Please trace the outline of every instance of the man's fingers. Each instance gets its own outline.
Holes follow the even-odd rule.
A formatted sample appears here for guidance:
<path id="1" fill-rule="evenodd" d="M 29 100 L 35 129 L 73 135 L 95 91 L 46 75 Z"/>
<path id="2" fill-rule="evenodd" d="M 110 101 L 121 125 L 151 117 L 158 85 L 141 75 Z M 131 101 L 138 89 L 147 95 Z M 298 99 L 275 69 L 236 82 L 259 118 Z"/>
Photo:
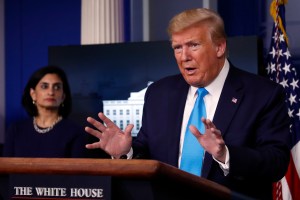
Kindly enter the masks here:
<path id="1" fill-rule="evenodd" d="M 124 133 L 127 137 L 132 135 L 131 134 L 131 133 L 134 126 L 133 124 L 128 124 L 124 131 Z"/>
<path id="2" fill-rule="evenodd" d="M 101 144 L 100 146 L 100 142 L 96 142 L 91 144 L 87 144 L 84 146 L 88 149 L 95 149 L 100 148 Z"/>
<path id="3" fill-rule="evenodd" d="M 101 139 L 102 134 L 97 130 L 93 129 L 89 127 L 85 127 L 85 131 L 90 134 L 100 139 Z"/>
<path id="4" fill-rule="evenodd" d="M 221 137 L 221 131 L 220 130 L 215 128 L 211 128 L 211 132 L 217 136 L 217 137 Z"/>
<path id="5" fill-rule="evenodd" d="M 99 111 L 98 116 L 103 122 L 107 127 L 114 126 L 116 125 L 107 117 L 101 112 L 100 113 Z"/>
<path id="6" fill-rule="evenodd" d="M 217 127 L 212 123 L 212 121 L 208 119 L 206 119 L 202 117 L 201 120 L 204 124 L 206 129 L 215 128 Z"/>
<path id="7" fill-rule="evenodd" d="M 92 125 L 97 129 L 102 132 L 107 128 L 100 122 L 91 117 L 88 117 L 87 119 L 87 123 L 88 122 Z"/>
<path id="8" fill-rule="evenodd" d="M 198 138 L 199 137 L 201 137 L 201 133 L 199 131 L 194 125 L 190 125 L 189 128 L 193 135 Z"/>

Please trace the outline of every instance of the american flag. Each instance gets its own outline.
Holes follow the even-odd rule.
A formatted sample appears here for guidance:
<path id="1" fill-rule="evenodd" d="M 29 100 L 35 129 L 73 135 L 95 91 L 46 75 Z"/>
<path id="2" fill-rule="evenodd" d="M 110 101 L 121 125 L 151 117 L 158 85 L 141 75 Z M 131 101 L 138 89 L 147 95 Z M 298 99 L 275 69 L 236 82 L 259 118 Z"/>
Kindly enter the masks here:
<path id="1" fill-rule="evenodd" d="M 285 25 L 285 4 L 288 0 L 273 0 L 270 11 L 274 21 L 272 36 L 269 53 L 267 57 L 267 73 L 270 79 L 280 84 L 285 88 L 286 94 L 286 101 L 288 108 L 288 114 L 291 119 L 290 132 L 292 138 L 291 157 L 288 170 L 284 177 L 278 182 L 274 183 L 273 192 L 273 200 L 300 200 L 300 140 L 300 88 L 299 90 L 300 81 L 297 77 L 296 70 L 292 63 L 291 56 L 288 46 L 288 40 Z"/>

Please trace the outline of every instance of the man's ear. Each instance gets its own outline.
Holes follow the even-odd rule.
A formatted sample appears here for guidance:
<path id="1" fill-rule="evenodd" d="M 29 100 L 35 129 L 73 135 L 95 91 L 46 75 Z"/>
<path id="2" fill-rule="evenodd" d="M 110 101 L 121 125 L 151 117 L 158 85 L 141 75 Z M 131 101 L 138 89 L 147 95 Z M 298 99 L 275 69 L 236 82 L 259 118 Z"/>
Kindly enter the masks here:
<path id="1" fill-rule="evenodd" d="M 223 57 L 226 51 L 226 41 L 225 40 L 223 41 L 216 45 L 218 46 L 216 47 L 217 49 L 217 57 Z"/>

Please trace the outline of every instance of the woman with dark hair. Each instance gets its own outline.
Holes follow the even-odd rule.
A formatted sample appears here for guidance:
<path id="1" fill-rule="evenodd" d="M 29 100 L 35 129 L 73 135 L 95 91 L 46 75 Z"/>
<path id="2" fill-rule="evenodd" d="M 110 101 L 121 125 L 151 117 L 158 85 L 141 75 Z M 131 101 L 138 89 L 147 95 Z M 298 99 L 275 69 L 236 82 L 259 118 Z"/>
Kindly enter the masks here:
<path id="1" fill-rule="evenodd" d="M 85 157 L 85 151 L 86 135 L 82 127 L 80 127 L 74 122 L 67 118 L 72 110 L 72 102 L 70 89 L 66 74 L 62 69 L 56 66 L 46 66 L 39 69 L 32 74 L 24 90 L 22 98 L 22 105 L 31 118 L 12 124 L 7 131 L 3 155 L 7 157 L 59 157 L 63 158 L 72 157 Z"/>

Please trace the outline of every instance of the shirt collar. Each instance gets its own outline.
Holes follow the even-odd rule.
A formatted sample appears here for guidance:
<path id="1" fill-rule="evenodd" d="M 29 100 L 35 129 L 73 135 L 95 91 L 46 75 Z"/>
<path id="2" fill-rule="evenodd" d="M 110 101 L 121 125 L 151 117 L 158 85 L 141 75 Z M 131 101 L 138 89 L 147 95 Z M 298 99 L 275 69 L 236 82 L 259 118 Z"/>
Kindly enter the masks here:
<path id="1" fill-rule="evenodd" d="M 229 63 L 227 59 L 225 59 L 224 66 L 223 65 L 222 69 L 216 78 L 207 86 L 205 88 L 208 92 L 208 94 L 214 95 L 216 93 L 221 93 L 221 91 L 225 82 L 227 76 L 229 71 L 229 67 L 230 67 Z M 197 89 L 199 88 L 192 86 L 191 85 L 190 90 L 191 94 L 195 94 Z"/>

